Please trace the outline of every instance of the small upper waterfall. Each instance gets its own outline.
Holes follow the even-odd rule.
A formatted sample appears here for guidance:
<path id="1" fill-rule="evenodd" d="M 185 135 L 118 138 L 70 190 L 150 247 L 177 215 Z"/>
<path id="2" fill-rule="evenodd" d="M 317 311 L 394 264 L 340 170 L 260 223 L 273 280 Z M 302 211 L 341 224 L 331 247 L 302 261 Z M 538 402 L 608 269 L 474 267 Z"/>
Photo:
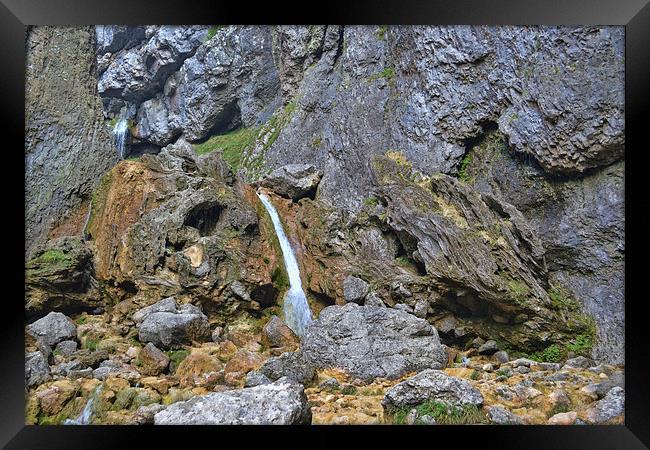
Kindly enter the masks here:
<path id="1" fill-rule="evenodd" d="M 75 419 L 67 419 L 62 423 L 65 425 L 89 425 L 92 417 L 94 404 L 101 390 L 101 384 L 94 390 L 79 416 Z"/>
<path id="2" fill-rule="evenodd" d="M 124 118 L 120 118 L 115 125 L 113 131 L 115 138 L 116 145 L 119 153 L 120 159 L 124 159 L 124 155 L 126 148 L 126 144 L 129 131 L 128 120 Z"/>
<path id="3" fill-rule="evenodd" d="M 289 276 L 290 288 L 285 297 L 283 306 L 285 323 L 299 336 L 303 336 L 306 326 L 312 321 L 311 312 L 304 292 L 302 288 L 299 269 L 295 255 L 291 246 L 285 234 L 278 214 L 274 207 L 266 195 L 258 192 L 257 194 L 271 218 L 280 244 L 283 255 L 286 270 Z"/>

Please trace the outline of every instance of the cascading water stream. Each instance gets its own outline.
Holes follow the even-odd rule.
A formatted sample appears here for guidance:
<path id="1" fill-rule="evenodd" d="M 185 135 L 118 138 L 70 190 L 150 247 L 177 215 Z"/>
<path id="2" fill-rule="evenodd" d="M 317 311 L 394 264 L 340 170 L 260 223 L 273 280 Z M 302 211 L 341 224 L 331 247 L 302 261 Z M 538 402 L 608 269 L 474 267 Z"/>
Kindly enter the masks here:
<path id="1" fill-rule="evenodd" d="M 128 120 L 124 118 L 120 118 L 115 125 L 113 132 L 115 138 L 115 142 L 119 153 L 120 159 L 124 159 L 124 155 L 126 148 L 126 144 L 129 131 Z"/>
<path id="2" fill-rule="evenodd" d="M 266 195 L 258 192 L 257 194 L 271 218 L 280 244 L 283 255 L 286 270 L 289 277 L 290 288 L 285 297 L 283 307 L 285 323 L 299 336 L 302 337 L 306 327 L 312 320 L 311 312 L 304 292 L 302 288 L 299 269 L 295 255 L 291 246 L 285 234 L 278 214 L 274 207 Z"/>
<path id="3" fill-rule="evenodd" d="M 93 392 L 90 397 L 79 416 L 75 419 L 67 419 L 62 423 L 65 425 L 89 425 L 92 417 L 94 410 L 93 411 L 94 404 L 101 390 L 101 383 Z"/>

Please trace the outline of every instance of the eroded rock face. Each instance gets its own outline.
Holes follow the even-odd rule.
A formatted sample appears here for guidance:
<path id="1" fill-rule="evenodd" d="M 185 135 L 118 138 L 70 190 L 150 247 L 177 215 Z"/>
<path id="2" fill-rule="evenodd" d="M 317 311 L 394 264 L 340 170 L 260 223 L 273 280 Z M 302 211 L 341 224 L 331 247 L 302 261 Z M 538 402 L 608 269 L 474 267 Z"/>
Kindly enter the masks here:
<path id="1" fill-rule="evenodd" d="M 326 171 L 319 194 L 336 205 L 358 209 L 368 188 L 366 162 L 370 155 L 401 148 L 417 168 L 428 174 L 439 172 L 454 174 L 464 151 L 464 141 L 480 134 L 485 123 L 494 123 L 508 136 L 516 151 L 532 156 L 550 172 L 576 172 L 610 163 L 623 155 L 623 34 L 620 28 L 482 27 L 469 26 L 453 27 L 390 27 L 348 26 L 339 31 L 339 46 L 324 46 L 320 57 L 308 72 L 299 77 L 301 61 L 309 59 L 311 53 L 297 50 L 307 39 L 317 41 L 323 30 L 305 27 L 277 30 L 284 92 L 296 92 L 298 107 L 292 120 L 265 155 L 271 168 L 298 161 L 315 164 Z M 572 106 L 575 98 L 585 98 L 578 109 Z M 314 146 L 304 145 L 311 138 Z M 331 158 L 344 153 L 346 158 Z"/>
<path id="2" fill-rule="evenodd" d="M 183 141 L 167 147 L 158 155 L 144 155 L 140 161 L 123 161 L 104 177 L 98 192 L 89 227 L 95 258 L 96 278 L 111 285 L 131 286 L 130 300 L 121 304 L 115 311 L 117 317 L 151 304 L 151 299 L 180 295 L 179 299 L 201 303 L 206 314 L 216 311 L 225 315 L 235 313 L 240 304 L 247 308 L 254 308 L 255 304 L 274 305 L 278 290 L 273 285 L 272 272 L 282 261 L 273 250 L 270 240 L 275 230 L 258 221 L 257 202 L 253 189 L 236 182 L 217 153 L 197 157 L 190 145 Z M 238 281 L 246 295 L 244 300 L 227 287 Z M 270 264 L 259 264 L 264 255 Z"/>
<path id="3" fill-rule="evenodd" d="M 25 226 L 26 260 L 32 258 L 36 249 L 46 241 L 52 228 L 69 219 L 73 221 L 66 234 L 81 236 L 85 214 L 88 209 L 88 200 L 100 177 L 119 160 L 108 130 L 104 125 L 101 102 L 97 94 L 97 83 L 94 71 L 94 32 L 91 27 L 60 27 L 38 26 L 30 28 L 27 35 L 25 134 Z"/>
<path id="4" fill-rule="evenodd" d="M 483 397 L 480 392 L 465 380 L 448 375 L 438 370 L 425 370 L 388 390 L 382 402 L 383 407 L 389 411 L 405 407 L 418 405 L 427 401 L 433 401 L 442 403 L 448 406 L 459 407 L 467 405 L 481 406 L 483 402 Z"/>
<path id="5" fill-rule="evenodd" d="M 435 328 L 423 320 L 404 312 L 386 308 L 363 306 L 350 303 L 343 306 L 331 306 L 322 310 L 317 320 L 308 328 L 302 341 L 301 352 L 307 361 L 318 368 L 334 367 L 342 369 L 351 375 L 366 380 L 380 377 L 389 378 L 396 378 L 412 371 L 417 371 L 429 368 L 443 368 L 447 360 L 446 354 L 442 348 Z"/>
<path id="6" fill-rule="evenodd" d="M 138 102 L 152 96 L 159 89 L 169 76 L 177 70 L 186 58 L 191 56 L 207 35 L 208 26 L 161 26 L 141 45 L 113 56 L 113 60 L 103 72 L 98 81 L 98 91 L 103 98 L 117 97 L 125 100 Z M 105 27 L 97 34 L 106 33 Z"/>
<path id="7" fill-rule="evenodd" d="M 503 135 L 490 134 L 470 151 L 464 181 L 477 190 L 512 204 L 520 210 L 539 237 L 546 251 L 545 257 L 551 283 L 560 286 L 579 300 L 596 321 L 598 332 L 593 357 L 616 364 L 624 361 L 624 202 L 624 161 L 589 173 L 580 179 L 548 177 L 541 168 L 533 164 L 525 164 L 513 157 Z"/>
<path id="8" fill-rule="evenodd" d="M 276 425 L 311 424 L 311 412 L 302 386 L 285 378 L 270 384 L 266 384 L 234 391 L 215 393 L 196 397 L 184 402 L 177 402 L 154 416 L 154 424 L 159 425 L 222 425 L 226 424 L 237 425 Z"/>
<path id="9" fill-rule="evenodd" d="M 35 257 L 26 263 L 25 282 L 26 288 L 25 293 L 26 311 L 29 316 L 39 316 L 53 310 L 68 312 L 93 309 L 103 305 L 103 299 L 93 275 L 92 255 L 80 237 L 63 237 L 48 242 L 44 249 L 35 253 Z"/>

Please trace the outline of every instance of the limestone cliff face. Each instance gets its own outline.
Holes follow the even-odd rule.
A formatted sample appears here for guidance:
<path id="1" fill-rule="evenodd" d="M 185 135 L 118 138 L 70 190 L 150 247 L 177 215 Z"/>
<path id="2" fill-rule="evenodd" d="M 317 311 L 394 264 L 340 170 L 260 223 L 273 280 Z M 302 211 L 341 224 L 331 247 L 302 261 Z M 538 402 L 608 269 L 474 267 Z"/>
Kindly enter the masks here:
<path id="1" fill-rule="evenodd" d="M 25 181 L 26 199 L 25 228 L 26 260 L 33 254 L 35 249 L 46 241 L 52 228 L 72 216 L 77 217 L 74 226 L 69 227 L 67 234 L 81 235 L 89 198 L 98 180 L 118 159 L 111 137 L 104 124 L 102 106 L 97 91 L 97 82 L 94 70 L 95 48 L 94 29 L 90 27 L 78 28 L 46 27 L 32 27 L 27 37 L 25 159 L 26 166 Z M 83 213 L 76 211 L 84 202 Z"/>

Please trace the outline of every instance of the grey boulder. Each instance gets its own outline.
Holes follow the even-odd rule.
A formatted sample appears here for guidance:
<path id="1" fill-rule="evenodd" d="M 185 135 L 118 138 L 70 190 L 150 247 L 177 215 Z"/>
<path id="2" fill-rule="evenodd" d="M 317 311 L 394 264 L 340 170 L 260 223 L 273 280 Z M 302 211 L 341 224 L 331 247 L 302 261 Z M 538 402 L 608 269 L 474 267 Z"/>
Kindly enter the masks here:
<path id="1" fill-rule="evenodd" d="M 487 416 L 491 423 L 499 425 L 520 425 L 524 424 L 524 420 L 519 417 L 507 409 L 501 406 L 496 405 L 494 406 L 489 406 L 485 408 L 486 410 Z"/>
<path id="2" fill-rule="evenodd" d="M 32 387 L 43 383 L 51 379 L 50 368 L 44 356 L 40 351 L 27 353 L 25 363 L 25 378 L 27 387 Z"/>
<path id="3" fill-rule="evenodd" d="M 611 389 L 604 398 L 591 405 L 584 413 L 584 418 L 587 423 L 596 424 L 601 424 L 606 423 L 624 414 L 625 398 L 625 390 L 618 386 Z"/>
<path id="4" fill-rule="evenodd" d="M 187 401 L 175 403 L 154 415 L 154 424 L 159 425 L 274 425 L 311 424 L 311 411 L 302 385 L 295 383 L 288 379 L 284 378 L 272 383 L 238 390 L 215 393 L 195 397 Z"/>
<path id="5" fill-rule="evenodd" d="M 404 407 L 418 405 L 427 401 L 435 401 L 451 407 L 461 407 L 468 405 L 480 406 L 484 403 L 482 394 L 467 381 L 456 377 L 450 376 L 439 370 L 426 370 L 396 385 L 387 391 L 381 405 L 389 412 Z"/>
<path id="6" fill-rule="evenodd" d="M 365 306 L 360 306 L 354 303 L 349 303 L 343 306 L 333 305 L 322 310 L 318 319 L 308 327 L 302 342 L 301 352 L 309 363 L 318 368 L 336 367 L 344 370 L 349 374 L 365 381 L 380 377 L 394 379 L 407 373 L 431 368 L 436 369 L 445 368 L 447 356 L 440 342 L 437 331 L 426 321 L 404 312 L 388 308 Z"/>
<path id="7" fill-rule="evenodd" d="M 315 375 L 315 368 L 309 363 L 301 352 L 286 352 L 279 356 L 270 358 L 260 367 L 259 372 L 272 380 L 277 380 L 283 377 L 286 377 L 302 384 L 306 384 L 312 381 Z"/>
<path id="8" fill-rule="evenodd" d="M 59 312 L 50 312 L 48 315 L 34 322 L 27 327 L 27 331 L 32 337 L 45 343 L 51 347 L 62 341 L 76 338 L 76 327 L 73 321 L 63 314 Z"/>
<path id="9" fill-rule="evenodd" d="M 170 297 L 148 307 L 141 309 L 132 316 L 137 325 L 140 341 L 153 343 L 157 347 L 169 348 L 176 345 L 188 344 L 194 341 L 200 342 L 211 340 L 211 333 L 207 317 L 203 314 L 199 308 L 191 304 L 177 305 L 174 298 Z"/>
<path id="10" fill-rule="evenodd" d="M 343 293 L 344 297 L 347 302 L 354 302 L 362 305 L 364 299 L 368 293 L 368 284 L 363 280 L 357 277 L 353 276 L 349 276 L 344 279 L 343 284 Z"/>

